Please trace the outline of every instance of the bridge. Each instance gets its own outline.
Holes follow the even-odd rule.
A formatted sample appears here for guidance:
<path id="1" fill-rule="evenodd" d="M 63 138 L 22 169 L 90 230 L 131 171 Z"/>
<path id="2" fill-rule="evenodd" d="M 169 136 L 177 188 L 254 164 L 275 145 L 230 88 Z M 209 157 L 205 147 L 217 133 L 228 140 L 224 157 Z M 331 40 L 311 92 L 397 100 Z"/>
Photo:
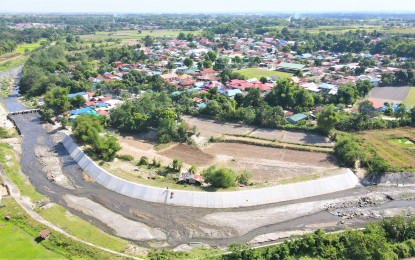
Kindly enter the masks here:
<path id="1" fill-rule="evenodd" d="M 27 110 L 24 110 L 11 112 L 7 115 L 9 116 L 20 115 L 25 114 L 36 113 L 40 112 L 40 109 L 31 109 Z"/>

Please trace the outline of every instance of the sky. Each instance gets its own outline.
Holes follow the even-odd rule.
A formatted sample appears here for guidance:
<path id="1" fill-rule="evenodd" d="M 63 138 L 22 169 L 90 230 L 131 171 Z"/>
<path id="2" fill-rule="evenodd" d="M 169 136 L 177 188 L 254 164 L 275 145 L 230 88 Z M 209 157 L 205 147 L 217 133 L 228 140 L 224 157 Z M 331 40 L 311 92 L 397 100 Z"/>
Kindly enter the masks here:
<path id="1" fill-rule="evenodd" d="M 0 0 L 0 12 L 45 13 L 45 12 L 62 13 L 71 13 L 75 12 L 90 13 L 200 13 L 253 13 L 257 12 L 280 13 L 313 13 L 336 12 L 415 12 L 415 0 L 305 0 L 197 0 L 89 0 Z"/>

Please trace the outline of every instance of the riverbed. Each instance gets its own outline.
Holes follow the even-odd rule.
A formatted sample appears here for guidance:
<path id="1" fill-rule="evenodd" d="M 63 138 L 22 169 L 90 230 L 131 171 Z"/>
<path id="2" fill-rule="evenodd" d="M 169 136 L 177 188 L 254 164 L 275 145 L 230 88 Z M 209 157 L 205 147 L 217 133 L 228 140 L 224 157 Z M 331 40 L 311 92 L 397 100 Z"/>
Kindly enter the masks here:
<path id="1" fill-rule="evenodd" d="M 85 180 L 83 171 L 72 159 L 65 149 L 62 144 L 53 142 L 50 134 L 42 126 L 39 114 L 30 114 L 13 116 L 14 121 L 21 131 L 22 147 L 21 162 L 22 172 L 29 177 L 31 183 L 39 193 L 46 195 L 53 202 L 61 205 L 68 209 L 71 213 L 79 216 L 107 232 L 117 235 L 117 231 L 109 227 L 109 223 L 104 223 L 105 217 L 96 218 L 91 214 L 84 214 L 80 209 L 79 205 L 75 207 L 72 200 L 69 206 L 64 199 L 69 196 L 83 197 L 94 203 L 87 203 L 92 206 L 96 203 L 113 213 L 146 226 L 150 229 L 161 230 L 165 235 L 150 236 L 162 240 L 166 239 L 166 246 L 172 247 L 189 242 L 202 242 L 212 245 L 226 245 L 232 242 L 248 242 L 262 234 L 303 230 L 309 228 L 342 229 L 346 227 L 360 227 L 369 221 L 373 221 L 381 218 L 362 216 L 345 218 L 329 212 L 325 205 L 333 203 L 343 207 L 339 201 L 381 194 L 385 197 L 389 192 L 408 193 L 407 189 L 398 187 L 366 187 L 360 186 L 350 190 L 304 199 L 300 201 L 293 201 L 247 208 L 231 209 L 212 209 L 181 207 L 152 203 L 130 198 L 108 190 L 98 184 Z M 41 161 L 36 155 L 37 147 L 47 147 L 51 153 L 59 159 L 62 171 L 74 188 L 68 188 L 53 182 L 48 179 Z M 374 205 L 367 205 L 367 207 L 404 208 L 415 205 L 415 201 L 384 199 L 381 203 Z M 3 101 L 9 112 L 27 109 L 16 97 L 9 97 Z M 237 219 L 248 219 L 252 216 L 261 219 L 262 223 L 248 228 L 237 223 Z M 296 205 L 301 208 L 302 203 L 311 209 L 298 214 L 289 214 Z M 346 207 L 352 210 L 359 207 L 352 204 Z M 226 221 L 217 221 L 218 217 L 230 219 Z M 144 242 L 135 241 L 139 245 L 148 245 Z M 289 215 L 281 219 L 278 214 Z"/>

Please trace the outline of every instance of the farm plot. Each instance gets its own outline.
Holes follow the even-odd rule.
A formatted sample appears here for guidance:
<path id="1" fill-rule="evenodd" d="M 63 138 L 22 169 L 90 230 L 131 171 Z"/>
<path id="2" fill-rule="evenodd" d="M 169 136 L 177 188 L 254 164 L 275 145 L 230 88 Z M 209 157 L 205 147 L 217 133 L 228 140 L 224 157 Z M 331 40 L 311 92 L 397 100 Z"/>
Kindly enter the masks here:
<path id="1" fill-rule="evenodd" d="M 392 167 L 391 171 L 415 171 L 415 128 L 407 128 L 396 129 L 378 130 L 368 131 L 361 134 L 363 138 L 373 146 L 376 150 Z"/>
<path id="2" fill-rule="evenodd" d="M 395 103 L 401 103 L 405 101 L 409 93 L 410 93 L 411 87 L 374 87 L 369 94 L 369 98 L 375 99 L 379 102 L 384 103 L 384 102 Z"/>

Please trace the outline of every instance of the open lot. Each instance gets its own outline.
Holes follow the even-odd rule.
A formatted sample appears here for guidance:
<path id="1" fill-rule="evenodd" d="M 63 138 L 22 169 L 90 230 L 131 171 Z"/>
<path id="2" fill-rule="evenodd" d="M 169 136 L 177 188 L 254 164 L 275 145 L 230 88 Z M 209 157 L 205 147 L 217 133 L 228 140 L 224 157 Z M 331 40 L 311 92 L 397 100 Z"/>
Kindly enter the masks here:
<path id="1" fill-rule="evenodd" d="M 270 129 L 259 129 L 252 127 L 238 124 L 220 123 L 207 119 L 184 116 L 185 122 L 190 125 L 195 125 L 200 133 L 199 139 L 207 140 L 211 137 L 221 137 L 225 139 L 237 139 L 236 142 L 216 143 L 207 144 L 203 141 L 200 147 L 174 143 L 165 145 L 158 145 L 154 138 L 156 133 L 119 137 L 122 149 L 118 154 L 128 154 L 134 157 L 134 162 L 126 162 L 119 160 L 115 162 L 102 164 L 104 168 L 117 175 L 128 180 L 149 185 L 185 189 L 194 189 L 194 187 L 177 185 L 169 172 L 167 176 L 165 170 L 134 166 L 136 162 L 143 156 L 147 156 L 150 162 L 155 158 L 161 162 L 162 166 L 170 166 L 174 158 L 183 161 L 183 170 L 187 169 L 194 164 L 200 172 L 211 165 L 217 165 L 231 168 L 238 172 L 247 171 L 253 173 L 252 181 L 257 185 L 253 187 L 260 187 L 298 181 L 304 181 L 334 174 L 341 172 L 335 157 L 328 153 L 333 145 L 332 141 L 325 137 L 312 133 Z M 274 144 L 282 144 L 281 148 L 269 147 L 265 145 L 253 145 L 262 142 L 270 142 Z M 300 148 L 309 148 L 314 151 L 299 151 Z M 247 139 L 248 143 L 239 142 L 238 138 Z"/>
<path id="2" fill-rule="evenodd" d="M 258 128 L 249 135 L 250 136 L 259 138 L 264 139 L 272 140 L 289 143 L 305 144 L 309 145 L 328 146 L 326 147 L 334 146 L 334 143 L 328 138 L 318 134 L 303 132 L 272 129 Z"/>
<path id="3" fill-rule="evenodd" d="M 408 128 L 393 129 L 381 130 L 377 130 L 369 131 L 362 133 L 363 138 L 373 146 L 379 153 L 389 164 L 393 166 L 392 171 L 415 171 L 415 128 L 408 127 Z"/>
<path id="4" fill-rule="evenodd" d="M 276 76 L 284 78 L 290 77 L 293 75 L 289 73 L 275 71 L 261 68 L 249 68 L 235 71 L 249 79 L 250 78 L 255 78 L 259 79 L 262 77 L 269 77 Z"/>
<path id="5" fill-rule="evenodd" d="M 199 118 L 188 116 L 183 116 L 184 121 L 191 126 L 196 126 L 198 131 L 202 136 L 206 138 L 215 137 L 219 137 L 223 134 L 237 134 L 241 135 L 246 134 L 255 130 L 255 128 L 253 127 L 240 124 L 226 123 L 216 122 L 209 119 Z"/>
<path id="6" fill-rule="evenodd" d="M 274 129 L 259 128 L 238 124 L 216 122 L 212 120 L 187 116 L 182 117 L 186 123 L 192 126 L 196 126 L 201 135 L 206 138 L 215 137 L 219 137 L 223 135 L 246 135 L 246 136 L 283 142 L 309 145 L 328 146 L 334 146 L 333 142 L 328 138 L 317 134 L 297 131 L 290 131 Z"/>
<path id="7" fill-rule="evenodd" d="M 216 163 L 239 171 L 248 171 L 252 173 L 254 182 L 267 183 L 280 183 L 300 178 L 318 178 L 328 173 L 333 174 L 339 169 L 335 166 L 336 159 L 329 154 L 291 150 L 256 146 L 244 144 L 230 143 L 217 143 L 204 148 L 203 152 L 213 155 L 216 159 Z"/>
<path id="8" fill-rule="evenodd" d="M 380 102 L 382 103 L 386 102 L 393 103 L 403 103 L 407 98 L 412 88 L 410 87 L 374 87 L 369 94 L 369 97 L 375 99 Z"/>

